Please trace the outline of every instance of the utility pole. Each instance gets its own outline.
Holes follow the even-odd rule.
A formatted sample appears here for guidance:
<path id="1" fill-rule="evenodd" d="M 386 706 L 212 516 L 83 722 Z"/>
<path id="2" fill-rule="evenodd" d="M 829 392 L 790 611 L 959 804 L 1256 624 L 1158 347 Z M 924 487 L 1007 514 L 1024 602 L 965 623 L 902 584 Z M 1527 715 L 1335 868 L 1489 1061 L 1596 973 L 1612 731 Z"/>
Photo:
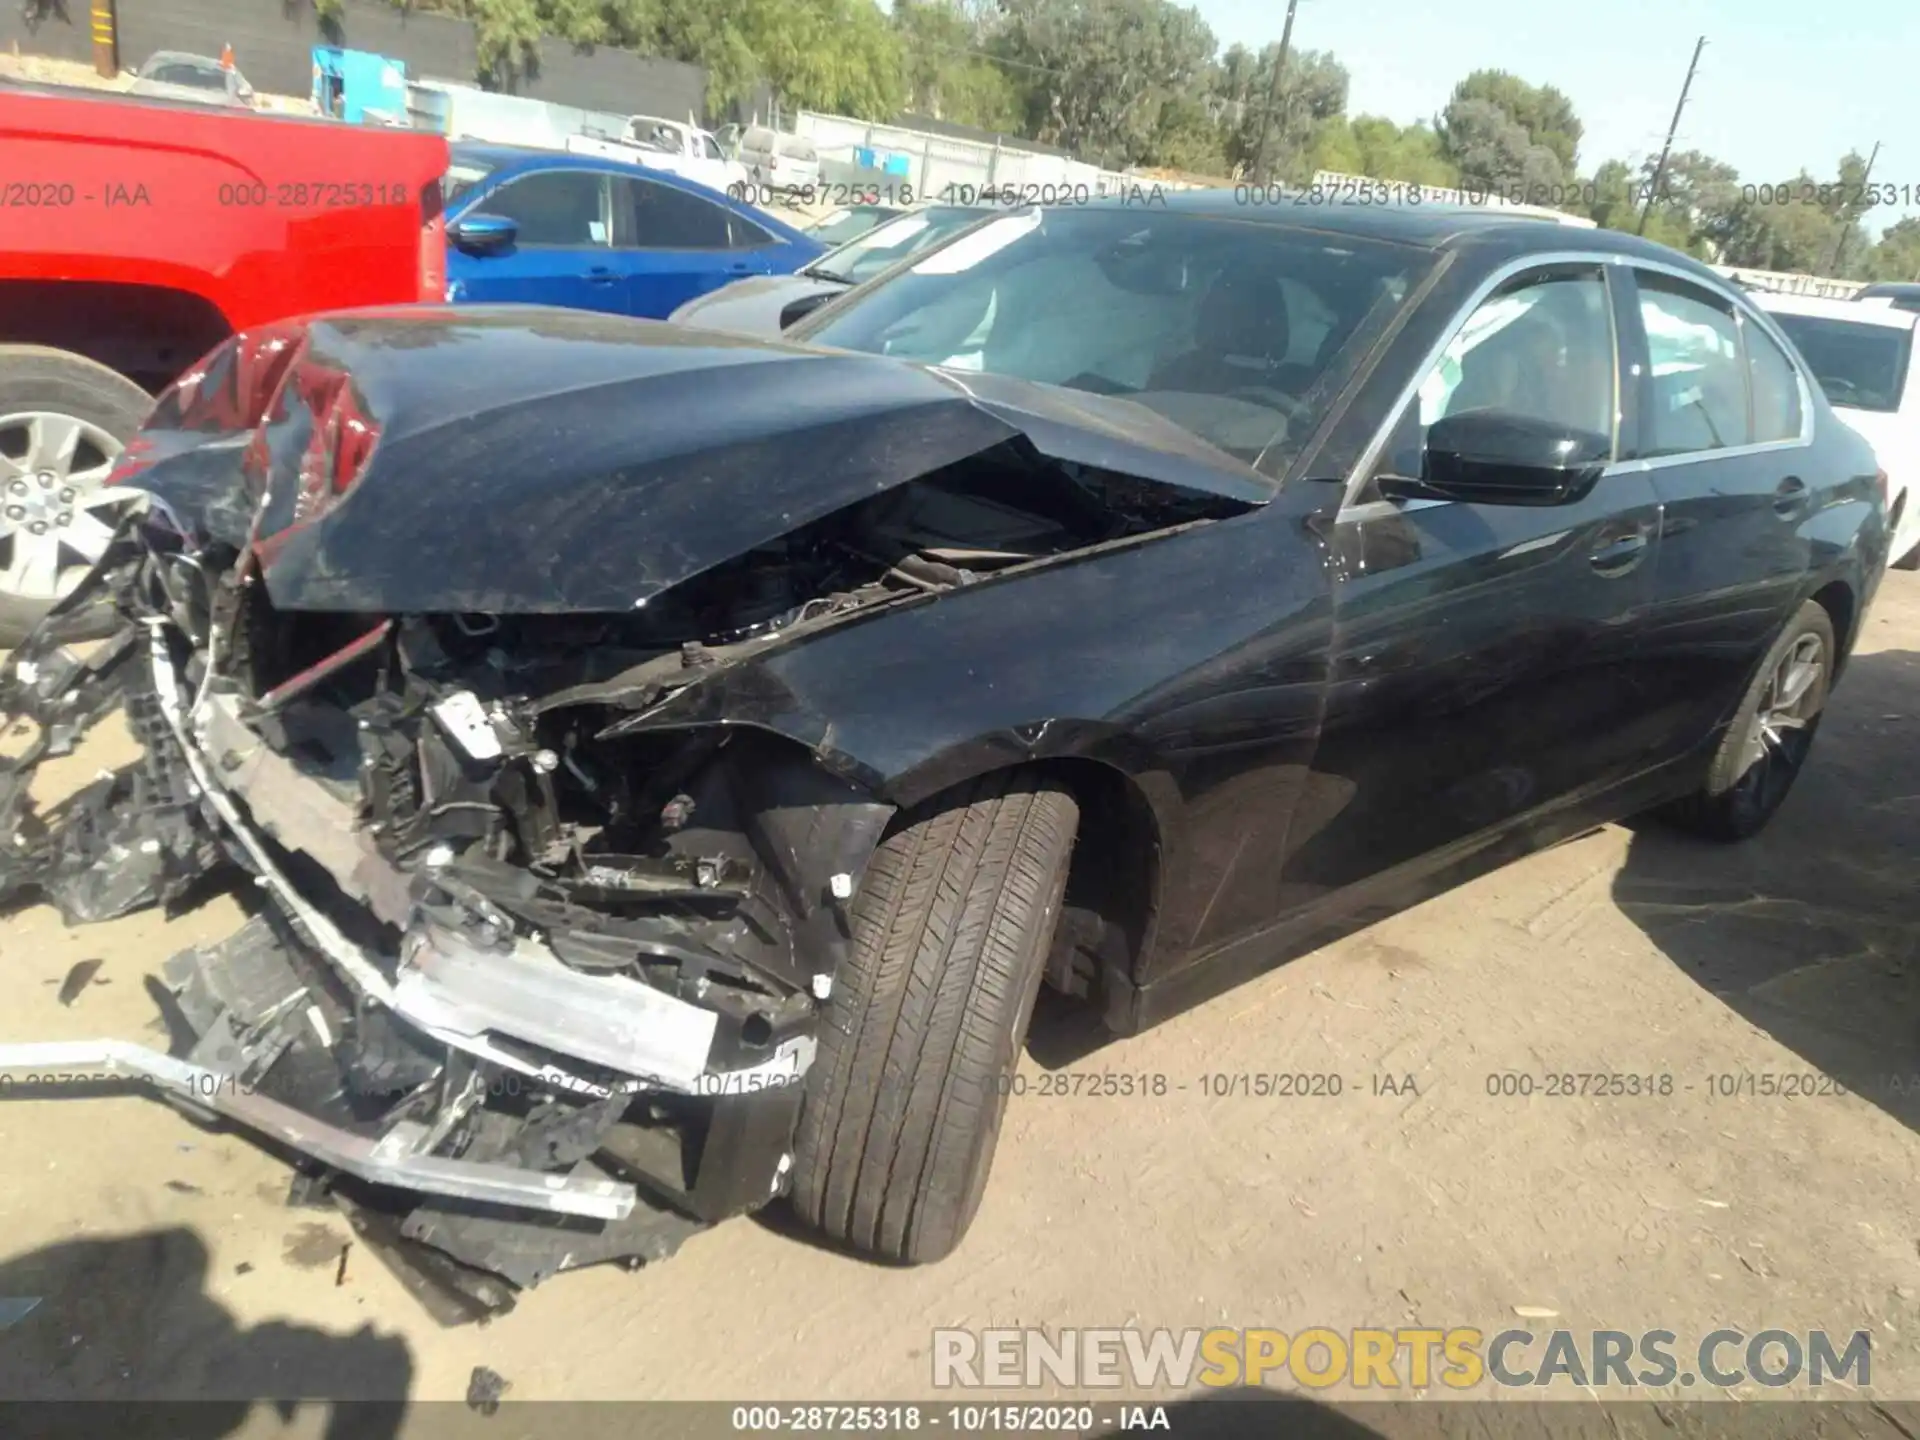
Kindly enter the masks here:
<path id="1" fill-rule="evenodd" d="M 1644 235 L 1652 204 L 1663 182 L 1672 145 L 1706 39 L 1703 35 L 1697 41 L 1663 147 L 1644 201 L 1635 234 Z"/>
<path id="2" fill-rule="evenodd" d="M 103 78 L 116 78 L 119 72 L 116 0 L 93 0 L 90 17 L 95 72 Z"/>
<path id="3" fill-rule="evenodd" d="M 1289 54 L 1291 34 L 1294 22 L 1297 0 L 1289 0 L 1278 53 L 1271 78 L 1267 105 L 1262 117 L 1254 165 L 1254 175 L 1257 183 L 1266 183 L 1268 179 L 1266 171 L 1266 154 L 1269 129 L 1281 93 L 1284 68 Z"/>
<path id="4" fill-rule="evenodd" d="M 1840 265 L 1853 223 L 1845 197 L 1843 197 L 1840 229 L 1836 239 L 1831 266 L 1835 278 L 1839 278 Z M 1868 192 L 1868 183 L 1882 142 L 1876 141 L 1862 174 L 1861 182 L 1862 200 Z"/>

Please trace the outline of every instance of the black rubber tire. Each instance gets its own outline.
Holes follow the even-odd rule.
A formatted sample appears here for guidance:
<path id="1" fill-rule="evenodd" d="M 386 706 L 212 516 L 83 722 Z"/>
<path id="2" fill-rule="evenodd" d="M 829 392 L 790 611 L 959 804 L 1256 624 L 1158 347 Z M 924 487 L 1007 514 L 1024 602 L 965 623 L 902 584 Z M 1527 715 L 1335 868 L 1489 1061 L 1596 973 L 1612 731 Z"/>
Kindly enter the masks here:
<path id="1" fill-rule="evenodd" d="M 1730 843 L 1748 839 L 1765 827 L 1784 801 L 1811 750 L 1833 676 L 1837 650 L 1830 615 L 1818 602 L 1806 601 L 1780 633 L 1757 670 L 1717 750 L 1702 789 L 1662 811 L 1663 816 L 1677 827 L 1709 839 Z M 1736 784 L 1742 777 L 1739 767 L 1765 691 L 1783 655 L 1803 637 L 1811 633 L 1822 640 L 1824 662 L 1814 698 L 1815 713 L 1804 729 L 1805 747 L 1783 784 L 1761 801 Z"/>
<path id="2" fill-rule="evenodd" d="M 1078 809 L 1070 793 L 1032 774 L 1012 770 L 973 781 L 909 813 L 877 849 L 853 906 L 851 957 L 835 980 L 799 1119 L 791 1201 L 801 1220 L 834 1240 L 879 1259 L 916 1264 L 944 1258 L 966 1234 L 984 1193 L 1009 1087 L 1057 924 L 1078 822 Z"/>
<path id="3" fill-rule="evenodd" d="M 1903 571 L 1913 571 L 1920 570 L 1920 544 L 1917 544 L 1904 555 L 1897 557 L 1892 561 L 1890 568 Z"/>
<path id="4" fill-rule="evenodd" d="M 146 391 L 114 370 L 69 352 L 40 346 L 0 345 L 0 415 L 30 409 L 64 412 L 99 426 L 123 445 L 131 439 L 150 413 L 153 401 Z M 27 599 L 0 591 L 0 648 L 16 646 L 51 608 L 51 602 Z M 106 604 L 90 604 L 59 622 L 61 638 L 71 640 L 96 639 L 110 630 L 113 616 Z"/>

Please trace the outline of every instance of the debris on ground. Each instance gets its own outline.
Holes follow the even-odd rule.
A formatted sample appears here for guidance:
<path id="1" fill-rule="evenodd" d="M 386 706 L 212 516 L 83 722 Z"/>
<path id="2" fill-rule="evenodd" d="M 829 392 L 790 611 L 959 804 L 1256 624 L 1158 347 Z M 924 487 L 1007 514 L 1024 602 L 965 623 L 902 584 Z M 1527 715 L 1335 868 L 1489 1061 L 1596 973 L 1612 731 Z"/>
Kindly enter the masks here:
<path id="1" fill-rule="evenodd" d="M 489 1368 L 477 1365 L 472 1372 L 466 1396 L 466 1403 L 469 1408 L 485 1415 L 491 1415 L 497 1412 L 502 1397 L 511 1387 L 511 1382 Z"/>
<path id="2" fill-rule="evenodd" d="M 88 958 L 75 963 L 70 969 L 62 982 L 56 998 L 62 1007 L 70 1007 L 103 967 L 104 961 L 99 958 Z"/>

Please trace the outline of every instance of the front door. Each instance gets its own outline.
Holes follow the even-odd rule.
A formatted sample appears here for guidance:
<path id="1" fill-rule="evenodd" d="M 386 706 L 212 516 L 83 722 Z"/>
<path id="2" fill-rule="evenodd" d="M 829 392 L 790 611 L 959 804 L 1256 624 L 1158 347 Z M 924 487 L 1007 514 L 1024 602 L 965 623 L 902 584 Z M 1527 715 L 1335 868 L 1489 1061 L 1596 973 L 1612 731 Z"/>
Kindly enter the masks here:
<path id="1" fill-rule="evenodd" d="M 471 202 L 462 213 L 485 213 L 513 220 L 518 228 L 513 245 L 498 253 L 475 255 L 451 247 L 449 251 L 449 274 L 459 300 L 470 303 L 526 303 L 622 313 L 628 308 L 625 286 L 615 266 L 607 178 L 603 173 L 584 169 L 544 169 L 510 179 Z"/>
<path id="2" fill-rule="evenodd" d="M 1579 501 L 1543 506 L 1383 500 L 1370 485 L 1334 527 L 1334 636 L 1326 714 L 1308 785 L 1295 816 L 1282 880 L 1288 904 L 1300 904 L 1414 862 L 1427 863 L 1580 792 L 1596 791 L 1633 773 L 1639 750 L 1632 728 L 1642 703 L 1636 639 L 1650 601 L 1659 506 L 1645 474 L 1610 471 Z M 1443 417 L 1481 408 L 1547 420 L 1618 441 L 1621 417 L 1612 268 L 1596 263 L 1545 267 L 1519 275 L 1478 306 L 1454 336 L 1397 424 L 1373 472 L 1420 476 L 1427 427 Z"/>

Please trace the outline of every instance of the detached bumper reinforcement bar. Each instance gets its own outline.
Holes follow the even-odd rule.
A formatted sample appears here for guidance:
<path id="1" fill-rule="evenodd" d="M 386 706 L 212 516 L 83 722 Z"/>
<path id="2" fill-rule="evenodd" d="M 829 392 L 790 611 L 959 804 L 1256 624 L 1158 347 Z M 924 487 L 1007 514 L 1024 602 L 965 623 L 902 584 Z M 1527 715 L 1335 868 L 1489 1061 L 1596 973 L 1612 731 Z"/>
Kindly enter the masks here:
<path id="1" fill-rule="evenodd" d="M 0 1044 L 0 1083 L 56 1077 L 60 1084 L 81 1073 L 140 1080 L 278 1141 L 337 1170 L 374 1184 L 504 1206 L 606 1220 L 624 1220 L 635 1208 L 637 1193 L 631 1185 L 605 1179 L 548 1174 L 507 1166 L 469 1162 L 417 1153 L 411 1148 L 428 1133 L 419 1124 L 397 1124 L 379 1138 L 363 1137 L 317 1120 L 285 1104 L 241 1086 L 233 1075 L 120 1040 Z"/>

